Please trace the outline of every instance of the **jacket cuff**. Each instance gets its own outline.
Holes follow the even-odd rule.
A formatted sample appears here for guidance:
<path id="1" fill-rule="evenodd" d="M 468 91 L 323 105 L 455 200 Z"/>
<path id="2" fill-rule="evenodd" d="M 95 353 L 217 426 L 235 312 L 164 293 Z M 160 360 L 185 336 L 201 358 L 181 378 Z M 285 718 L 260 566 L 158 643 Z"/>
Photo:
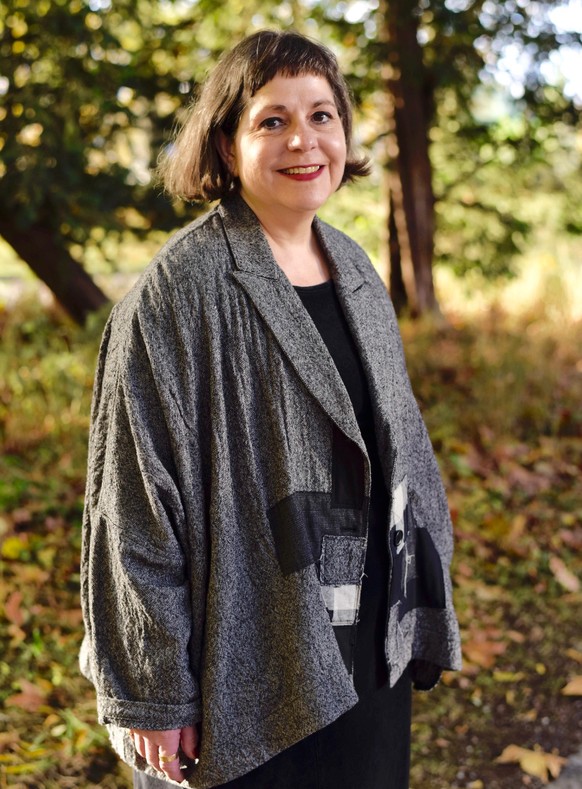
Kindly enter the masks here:
<path id="1" fill-rule="evenodd" d="M 175 705 L 158 704 L 147 702 L 130 701 L 106 697 L 98 697 L 97 702 L 98 717 L 99 723 L 113 725 L 125 728 L 132 728 L 150 730 L 170 730 L 191 726 L 200 721 L 202 717 L 201 700 L 199 699 L 187 704 Z"/>
<path id="2" fill-rule="evenodd" d="M 409 664 L 409 669 L 414 689 L 421 691 L 428 691 L 434 689 L 439 682 L 442 674 L 443 668 L 431 662 L 419 659 L 412 659 Z"/>

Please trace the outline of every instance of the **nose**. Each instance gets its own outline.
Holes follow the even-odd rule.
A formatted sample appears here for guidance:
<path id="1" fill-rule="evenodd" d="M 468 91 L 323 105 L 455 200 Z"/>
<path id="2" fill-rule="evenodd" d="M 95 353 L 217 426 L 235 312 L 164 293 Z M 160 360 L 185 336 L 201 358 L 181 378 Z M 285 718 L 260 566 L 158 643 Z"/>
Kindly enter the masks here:
<path id="1" fill-rule="evenodd" d="M 289 150 L 310 150 L 314 148 L 316 144 L 314 131 L 310 127 L 308 123 L 298 122 L 293 125 L 290 131 L 290 134 L 287 145 Z"/>

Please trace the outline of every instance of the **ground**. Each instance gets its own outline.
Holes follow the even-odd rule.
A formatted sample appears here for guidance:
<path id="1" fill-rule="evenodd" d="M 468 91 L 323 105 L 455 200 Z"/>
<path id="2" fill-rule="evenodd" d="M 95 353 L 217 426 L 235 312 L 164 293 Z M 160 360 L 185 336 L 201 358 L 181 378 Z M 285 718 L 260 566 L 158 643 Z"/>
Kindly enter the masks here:
<path id="1" fill-rule="evenodd" d="M 578 679 L 582 673 L 582 634 L 580 627 L 582 532 L 582 373 L 580 324 L 555 322 L 541 308 L 516 320 L 495 309 L 469 321 L 450 314 L 439 324 L 402 322 L 402 330 L 413 385 L 433 440 L 449 496 L 456 537 L 456 552 L 452 570 L 465 659 L 463 672 L 445 674 L 439 687 L 427 694 L 414 695 L 412 788 L 417 789 L 514 789 L 521 786 L 542 787 L 582 743 L 582 698 Z M 76 661 L 82 635 L 79 605 L 79 560 L 90 389 L 102 316 L 81 332 L 56 313 L 26 303 L 0 314 L 4 350 L 0 356 L 0 645 L 0 787 L 129 787 L 129 774 L 109 750 L 104 731 L 97 725 L 92 688 L 79 674 Z M 509 764 L 497 761 L 504 751 Z M 568 686 L 576 695 L 563 694 Z"/>

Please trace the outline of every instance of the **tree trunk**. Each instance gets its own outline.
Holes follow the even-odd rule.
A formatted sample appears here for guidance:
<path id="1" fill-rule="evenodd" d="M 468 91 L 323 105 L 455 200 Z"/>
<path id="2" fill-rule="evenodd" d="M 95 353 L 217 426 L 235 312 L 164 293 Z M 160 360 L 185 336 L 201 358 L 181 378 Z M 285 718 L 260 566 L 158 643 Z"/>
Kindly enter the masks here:
<path id="1" fill-rule="evenodd" d="M 392 194 L 390 198 L 388 225 L 388 240 L 390 261 L 389 282 L 389 288 L 393 305 L 398 316 L 406 309 L 408 302 L 406 288 L 404 281 L 401 262 L 401 252 L 395 214 L 396 211 Z"/>
<path id="2" fill-rule="evenodd" d="M 391 257 L 391 265 L 401 270 L 400 278 L 405 288 L 407 304 L 413 314 L 438 310 L 432 275 L 434 232 L 434 201 L 428 132 L 430 115 L 428 103 L 422 49 L 417 39 L 418 23 L 413 0 L 384 0 L 380 7 L 382 27 L 380 38 L 383 48 L 384 74 L 388 95 L 388 126 L 393 138 L 388 153 L 392 160 L 388 166 L 391 171 L 390 184 L 390 199 L 394 218 L 391 230 L 398 235 L 398 242 L 391 241 L 391 249 L 398 250 L 398 259 Z M 400 211 L 404 221 L 398 221 Z"/>
<path id="3" fill-rule="evenodd" d="M 58 301 L 77 323 L 82 324 L 88 315 L 108 302 L 108 299 L 79 263 L 72 258 L 68 252 L 55 242 L 53 231 L 39 224 L 33 225 L 25 230 L 19 228 L 1 218 L 0 223 L 0 234 L 19 256 L 50 289 Z"/>

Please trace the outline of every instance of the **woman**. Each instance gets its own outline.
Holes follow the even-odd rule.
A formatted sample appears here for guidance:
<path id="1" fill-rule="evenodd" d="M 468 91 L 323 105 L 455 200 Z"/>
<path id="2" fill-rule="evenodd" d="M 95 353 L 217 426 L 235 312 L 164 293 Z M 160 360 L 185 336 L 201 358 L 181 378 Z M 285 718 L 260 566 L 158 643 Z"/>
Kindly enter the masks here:
<path id="1" fill-rule="evenodd" d="M 136 770 L 135 787 L 162 787 L 178 781 L 197 788 L 398 789 L 408 786 L 411 683 L 424 690 L 435 685 L 443 668 L 459 668 L 460 650 L 448 571 L 452 548 L 451 524 L 435 459 L 408 381 L 395 318 L 387 293 L 364 252 L 352 240 L 317 219 L 315 213 L 343 183 L 367 172 L 367 163 L 352 154 L 350 97 L 331 52 L 298 34 L 264 31 L 246 38 L 217 65 L 184 125 L 163 168 L 168 191 L 189 199 L 222 200 L 214 210 L 174 235 L 112 314 L 104 335 L 95 385 L 84 530 L 82 586 L 86 632 L 81 667 L 96 687 L 100 721 L 108 725 L 115 748 Z"/>

